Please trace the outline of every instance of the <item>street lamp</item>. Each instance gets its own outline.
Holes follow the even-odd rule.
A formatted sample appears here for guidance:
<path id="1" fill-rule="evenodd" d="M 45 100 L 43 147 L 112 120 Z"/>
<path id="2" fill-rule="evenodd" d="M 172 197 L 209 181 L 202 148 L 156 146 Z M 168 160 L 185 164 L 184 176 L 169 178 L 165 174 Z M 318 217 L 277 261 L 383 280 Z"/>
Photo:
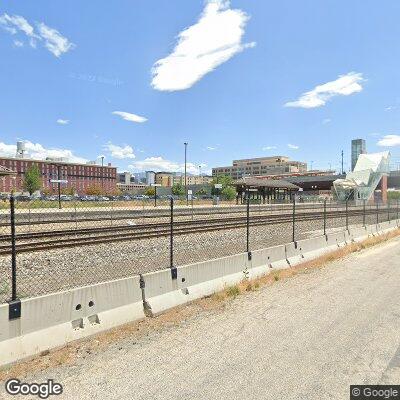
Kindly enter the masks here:
<path id="1" fill-rule="evenodd" d="M 187 150 L 188 142 L 184 142 L 185 149 L 184 164 L 184 180 L 185 192 L 187 204 L 188 206 L 188 201 L 187 184 Z"/>
<path id="2" fill-rule="evenodd" d="M 102 167 L 101 172 L 101 181 L 102 193 L 104 190 L 104 172 Z M 101 165 L 103 168 L 104 164 L 104 160 L 105 156 L 103 155 L 99 156 L 99 157 L 101 160 Z M 103 192 L 102 194 L 104 194 Z"/>

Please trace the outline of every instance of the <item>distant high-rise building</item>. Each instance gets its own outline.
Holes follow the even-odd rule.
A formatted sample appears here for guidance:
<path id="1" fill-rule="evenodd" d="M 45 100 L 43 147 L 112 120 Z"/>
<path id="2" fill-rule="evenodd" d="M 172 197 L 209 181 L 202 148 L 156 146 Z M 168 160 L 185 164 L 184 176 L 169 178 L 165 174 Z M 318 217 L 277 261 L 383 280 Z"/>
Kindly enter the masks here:
<path id="1" fill-rule="evenodd" d="M 353 171 L 358 159 L 359 155 L 361 154 L 365 154 L 367 153 L 366 148 L 366 143 L 364 139 L 353 139 L 351 142 L 351 171 Z"/>
<path id="2" fill-rule="evenodd" d="M 147 185 L 150 186 L 155 184 L 155 177 L 156 175 L 154 171 L 147 171 L 145 172 L 146 176 L 145 180 Z"/>

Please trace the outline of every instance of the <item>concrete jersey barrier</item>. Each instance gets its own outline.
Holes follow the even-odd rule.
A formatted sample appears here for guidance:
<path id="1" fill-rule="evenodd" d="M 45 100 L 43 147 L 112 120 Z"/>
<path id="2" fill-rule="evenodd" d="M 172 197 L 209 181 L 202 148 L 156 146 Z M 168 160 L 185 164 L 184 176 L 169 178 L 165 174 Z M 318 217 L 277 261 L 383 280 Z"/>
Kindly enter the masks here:
<path id="1" fill-rule="evenodd" d="M 139 319 L 144 318 L 142 295 L 139 282 L 139 277 L 131 277 L 52 294 L 21 300 L 21 318 L 9 321 L 9 304 L 0 305 L 0 366 L 37 354 L 46 350 L 64 345 L 69 342 Z"/>

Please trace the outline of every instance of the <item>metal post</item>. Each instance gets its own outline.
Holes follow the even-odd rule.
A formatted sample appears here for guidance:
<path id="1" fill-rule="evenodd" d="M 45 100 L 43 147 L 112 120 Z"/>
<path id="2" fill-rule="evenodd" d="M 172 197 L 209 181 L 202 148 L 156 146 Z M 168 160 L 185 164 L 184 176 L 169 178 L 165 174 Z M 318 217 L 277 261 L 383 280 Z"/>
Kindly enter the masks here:
<path id="1" fill-rule="evenodd" d="M 367 226 L 366 225 L 366 201 L 364 198 L 363 203 L 363 227 Z"/>
<path id="2" fill-rule="evenodd" d="M 77 214 L 76 199 L 74 203 L 75 219 L 75 228 L 77 231 L 78 227 Z"/>
<path id="3" fill-rule="evenodd" d="M 296 206 L 295 197 L 293 197 L 293 205 L 292 226 L 292 242 L 295 242 L 295 216 Z"/>
<path id="4" fill-rule="evenodd" d="M 387 204 L 387 209 L 388 217 L 388 221 L 390 221 L 390 203 L 388 199 Z"/>
<path id="5" fill-rule="evenodd" d="M 154 196 L 154 207 L 158 206 L 157 205 L 157 186 L 154 186 L 155 191 Z"/>
<path id="6" fill-rule="evenodd" d="M 346 230 L 348 230 L 348 200 L 346 200 Z"/>
<path id="7" fill-rule="evenodd" d="M 173 242 L 174 234 L 173 230 L 174 216 L 174 200 L 172 197 L 170 200 L 170 263 L 171 273 L 172 279 L 177 279 L 177 271 L 175 266 L 174 268 L 173 249 L 174 246 Z"/>
<path id="8" fill-rule="evenodd" d="M 184 144 L 185 148 L 185 152 L 184 171 L 184 184 L 185 188 L 186 204 L 188 207 L 188 201 L 187 184 L 187 147 L 188 143 L 186 141 Z"/>
<path id="9" fill-rule="evenodd" d="M 113 226 L 113 221 L 114 205 L 112 200 L 111 202 L 111 206 L 110 221 L 110 225 Z"/>
<path id="10" fill-rule="evenodd" d="M 326 235 L 326 216 L 327 218 L 326 213 L 326 205 L 327 201 L 325 198 L 324 203 L 324 212 L 323 219 L 324 223 L 323 228 L 324 235 Z"/>
<path id="11" fill-rule="evenodd" d="M 12 294 L 11 301 L 15 301 L 17 298 L 17 291 L 16 276 L 17 272 L 16 267 L 16 243 L 15 220 L 15 201 L 14 194 L 11 194 L 10 201 L 10 214 L 11 236 L 11 249 L 12 255 L 11 253 L 12 283 Z"/>
<path id="12" fill-rule="evenodd" d="M 250 200 L 249 193 L 248 191 L 247 201 L 246 220 L 246 250 L 249 255 L 250 252 L 250 246 L 249 242 L 250 230 Z"/>
<path id="13" fill-rule="evenodd" d="M 62 183 L 58 182 L 58 197 L 59 209 L 61 209 L 61 184 Z M 60 181 L 61 177 L 61 166 L 59 165 L 57 166 L 58 174 L 58 181 Z"/>
<path id="14" fill-rule="evenodd" d="M 397 199 L 396 215 L 396 217 L 397 221 L 399 218 L 399 199 Z"/>
<path id="15" fill-rule="evenodd" d="M 379 204 L 377 201 L 376 208 L 376 223 L 378 226 L 379 222 Z"/>

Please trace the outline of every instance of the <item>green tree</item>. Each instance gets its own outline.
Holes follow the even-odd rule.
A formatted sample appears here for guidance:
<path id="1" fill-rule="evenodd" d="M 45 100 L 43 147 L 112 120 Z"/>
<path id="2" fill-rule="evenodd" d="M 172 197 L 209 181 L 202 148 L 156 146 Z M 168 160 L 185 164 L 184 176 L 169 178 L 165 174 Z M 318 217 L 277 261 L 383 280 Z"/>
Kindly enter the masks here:
<path id="1" fill-rule="evenodd" d="M 155 188 L 153 187 L 149 187 L 145 189 L 144 193 L 145 195 L 150 196 L 150 197 L 155 195 Z"/>
<path id="2" fill-rule="evenodd" d="M 228 187 L 223 188 L 221 193 L 222 197 L 226 200 L 231 200 L 235 199 L 236 195 L 236 191 L 234 187 L 230 186 L 226 186 Z"/>
<path id="3" fill-rule="evenodd" d="M 200 189 L 196 192 L 196 195 L 201 196 L 207 195 L 208 193 L 207 191 L 204 187 Z"/>
<path id="4" fill-rule="evenodd" d="M 180 196 L 185 194 L 185 190 L 182 184 L 181 183 L 177 183 L 173 185 L 171 191 L 173 195 Z"/>
<path id="5" fill-rule="evenodd" d="M 225 188 L 232 187 L 233 183 L 233 181 L 232 177 L 224 175 L 222 176 L 217 176 L 219 177 L 213 179 L 211 183 L 212 185 L 212 189 L 211 191 L 212 195 L 217 195 L 222 194 Z M 220 184 L 222 185 L 222 191 L 221 190 L 221 189 L 215 189 L 215 184 Z"/>
<path id="6" fill-rule="evenodd" d="M 400 198 L 400 192 L 398 191 L 388 191 L 387 194 L 389 200 L 399 200 Z"/>
<path id="7" fill-rule="evenodd" d="M 103 190 L 101 186 L 96 184 L 94 184 L 89 186 L 85 189 L 85 190 L 86 195 L 99 195 L 103 194 Z"/>
<path id="8" fill-rule="evenodd" d="M 23 186 L 24 190 L 28 191 L 31 196 L 35 191 L 41 189 L 41 174 L 39 169 L 37 165 L 34 163 L 31 167 L 26 170 L 24 178 Z"/>

